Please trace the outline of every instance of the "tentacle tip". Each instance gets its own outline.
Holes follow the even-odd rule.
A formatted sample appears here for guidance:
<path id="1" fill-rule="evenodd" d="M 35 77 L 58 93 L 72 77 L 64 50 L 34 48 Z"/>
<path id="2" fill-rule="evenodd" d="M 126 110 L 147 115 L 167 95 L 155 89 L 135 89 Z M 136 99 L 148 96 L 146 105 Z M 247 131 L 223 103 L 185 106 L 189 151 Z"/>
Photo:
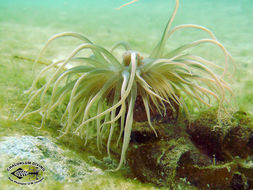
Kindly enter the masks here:
<path id="1" fill-rule="evenodd" d="M 26 90 L 24 90 L 24 94 L 30 94 L 32 91 L 33 90 L 32 87 Z"/>
<path id="2" fill-rule="evenodd" d="M 43 126 L 41 126 L 37 128 L 39 129 L 37 130 L 41 130 L 43 127 Z"/>
<path id="3" fill-rule="evenodd" d="M 19 115 L 16 119 L 15 117 L 15 121 L 19 121 L 22 120 L 21 114 L 20 117 Z"/>
<path id="4" fill-rule="evenodd" d="M 108 172 L 115 172 L 119 171 L 120 168 L 119 167 L 115 169 L 108 169 L 104 171 Z"/>
<path id="5" fill-rule="evenodd" d="M 55 138 L 59 140 L 63 138 L 67 133 L 63 133 L 63 134 Z"/>
<path id="6" fill-rule="evenodd" d="M 32 126 L 32 127 L 37 129 L 40 130 L 41 128 L 42 127 L 37 127 L 33 125 Z"/>

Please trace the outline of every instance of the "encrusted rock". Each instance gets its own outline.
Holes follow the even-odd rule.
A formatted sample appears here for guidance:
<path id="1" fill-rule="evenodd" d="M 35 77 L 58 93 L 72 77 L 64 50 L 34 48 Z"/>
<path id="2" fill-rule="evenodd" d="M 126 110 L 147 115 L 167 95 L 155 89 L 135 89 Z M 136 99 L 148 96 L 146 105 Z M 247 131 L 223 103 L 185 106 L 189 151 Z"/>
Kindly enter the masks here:
<path id="1" fill-rule="evenodd" d="M 144 182 L 151 182 L 160 186 L 170 186 L 174 183 L 175 179 L 176 171 L 178 164 L 178 162 L 183 154 L 192 148 L 185 142 L 184 138 L 178 138 L 180 139 L 175 139 L 168 141 L 157 141 L 153 143 L 133 146 L 129 152 L 128 157 L 129 166 L 134 174 L 137 178 Z"/>
<path id="2" fill-rule="evenodd" d="M 177 123 L 164 124 L 158 123 L 154 125 L 158 135 L 158 139 L 147 123 L 135 123 L 131 137 L 130 149 L 127 158 L 130 167 L 135 176 L 143 182 L 150 182 L 161 186 L 165 186 L 174 189 L 177 183 L 185 182 L 185 184 L 192 185 L 204 190 L 232 190 L 237 189 L 248 190 L 253 189 L 253 164 L 252 160 L 253 144 L 253 128 L 249 118 L 244 112 L 236 112 L 231 118 L 218 122 L 216 118 L 217 112 L 208 110 L 210 111 L 204 113 L 189 126 L 185 129 L 184 125 Z"/>
<path id="3" fill-rule="evenodd" d="M 253 154 L 253 148 L 252 144 L 253 134 L 253 130 L 252 125 L 246 115 L 243 116 L 237 112 L 233 115 L 232 119 L 228 120 L 227 123 L 222 124 L 222 126 L 218 124 L 216 117 L 216 112 L 212 112 L 208 111 L 210 112 L 205 112 L 186 129 L 192 141 L 200 150 L 206 154 L 211 158 L 214 157 L 218 161 L 232 161 L 234 157 L 238 156 L 245 159 L 249 156 Z M 237 116 L 240 115 L 240 117 Z"/>
<path id="4" fill-rule="evenodd" d="M 247 186 L 247 181 L 246 177 L 242 174 L 238 172 L 237 172 L 233 175 L 230 186 L 232 190 L 246 190 L 248 185 Z"/>

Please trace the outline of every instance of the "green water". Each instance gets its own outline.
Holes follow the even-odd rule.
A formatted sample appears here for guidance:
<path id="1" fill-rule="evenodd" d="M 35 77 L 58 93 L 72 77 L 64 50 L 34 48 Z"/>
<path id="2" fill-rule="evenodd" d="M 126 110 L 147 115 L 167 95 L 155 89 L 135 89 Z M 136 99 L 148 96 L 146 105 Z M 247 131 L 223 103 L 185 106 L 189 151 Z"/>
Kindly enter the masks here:
<path id="1" fill-rule="evenodd" d="M 23 95 L 23 90 L 27 89 L 32 81 L 30 70 L 32 66 L 21 60 L 12 61 L 14 56 L 20 56 L 28 58 L 35 59 L 48 38 L 57 33 L 65 31 L 71 31 L 81 33 L 97 44 L 109 49 L 118 41 L 128 41 L 132 46 L 132 48 L 142 53 L 144 56 L 150 53 L 160 38 L 167 21 L 174 7 L 174 0 L 141 0 L 120 10 L 114 9 L 129 1 L 117 0 L 17 0 L 9 0 L 11 1 L 0 0 L 0 118 L 2 123 L 14 118 L 21 110 L 21 108 L 15 108 L 16 103 L 24 100 L 27 101 L 27 97 Z M 219 41 L 223 44 L 233 57 L 237 68 L 231 84 L 234 93 L 237 101 L 237 106 L 253 114 L 253 0 L 180 0 L 180 4 L 178 12 L 172 26 L 183 24 L 198 24 L 206 27 L 213 31 Z M 173 35 L 169 40 L 166 47 L 170 49 L 195 40 L 208 37 L 205 33 L 191 29 L 187 29 Z M 58 59 L 68 54 L 78 45 L 77 41 L 69 39 L 60 40 L 50 47 L 44 60 Z M 224 61 L 220 50 L 212 46 L 204 45 L 195 50 L 199 55 L 203 55 L 205 58 L 219 62 L 222 65 Z M 123 186 L 127 183 L 129 188 L 153 188 L 140 185 L 130 185 L 122 179 L 114 180 Z M 6 130 L 3 130 L 1 136 L 5 136 Z M 122 52 L 118 51 L 120 57 Z"/>
<path id="2" fill-rule="evenodd" d="M 162 32 L 174 6 L 174 0 L 141 0 L 120 10 L 114 9 L 128 1 L 114 0 L 76 0 L 72 1 L 68 0 L 43 1 L 25 0 L 0 1 L 0 3 L 0 46 L 2 61 L 13 55 L 20 55 L 32 58 L 36 58 L 40 49 L 48 38 L 54 34 L 65 31 L 72 31 L 82 33 L 94 42 L 109 49 L 115 43 L 119 41 L 127 41 L 131 43 L 133 48 L 140 52 L 149 53 L 157 42 L 161 36 Z M 249 0 L 205 0 L 181 0 L 179 9 L 173 25 L 190 23 L 202 25 L 212 30 L 215 34 L 220 42 L 227 48 L 234 58 L 237 67 L 237 71 L 233 84 L 239 102 L 251 112 L 253 103 L 252 96 L 252 92 L 253 48 L 253 1 Z M 167 44 L 169 48 L 175 48 L 179 45 L 193 41 L 201 38 L 208 37 L 201 32 L 197 32 L 191 29 L 174 34 Z M 69 39 L 63 42 L 66 48 L 73 44 L 69 49 L 70 50 L 77 45 Z M 214 55 L 206 51 L 204 46 L 199 55 L 204 55 L 212 59 Z M 51 50 L 52 54 L 59 52 L 56 50 Z M 62 45 L 60 41 L 58 45 Z"/>

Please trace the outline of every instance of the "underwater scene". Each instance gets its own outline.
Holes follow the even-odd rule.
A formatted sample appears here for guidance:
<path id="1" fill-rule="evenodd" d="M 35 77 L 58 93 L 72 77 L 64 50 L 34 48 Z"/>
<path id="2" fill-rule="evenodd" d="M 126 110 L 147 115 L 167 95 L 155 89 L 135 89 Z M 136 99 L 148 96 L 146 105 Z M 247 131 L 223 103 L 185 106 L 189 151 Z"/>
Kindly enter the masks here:
<path id="1" fill-rule="evenodd" d="M 14 0 L 8 1 L 0 0 L 0 185 L 0 189 L 81 189 L 116 190 L 127 189 L 164 190 L 253 190 L 253 21 L 253 0 L 92 0 Z"/>

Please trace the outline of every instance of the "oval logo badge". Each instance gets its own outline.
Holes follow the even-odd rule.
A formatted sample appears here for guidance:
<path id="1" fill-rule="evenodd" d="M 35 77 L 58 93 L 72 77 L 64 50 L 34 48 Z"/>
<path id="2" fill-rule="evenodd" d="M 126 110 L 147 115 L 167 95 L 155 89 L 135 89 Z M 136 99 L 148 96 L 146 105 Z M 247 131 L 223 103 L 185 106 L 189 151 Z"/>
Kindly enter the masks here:
<path id="1" fill-rule="evenodd" d="M 29 185 L 36 184 L 44 180 L 43 174 L 45 170 L 46 169 L 42 166 L 34 162 L 28 161 L 24 162 L 20 162 L 14 163 L 10 166 L 7 169 L 9 175 L 8 178 L 11 181 L 17 184 L 24 185 Z"/>

